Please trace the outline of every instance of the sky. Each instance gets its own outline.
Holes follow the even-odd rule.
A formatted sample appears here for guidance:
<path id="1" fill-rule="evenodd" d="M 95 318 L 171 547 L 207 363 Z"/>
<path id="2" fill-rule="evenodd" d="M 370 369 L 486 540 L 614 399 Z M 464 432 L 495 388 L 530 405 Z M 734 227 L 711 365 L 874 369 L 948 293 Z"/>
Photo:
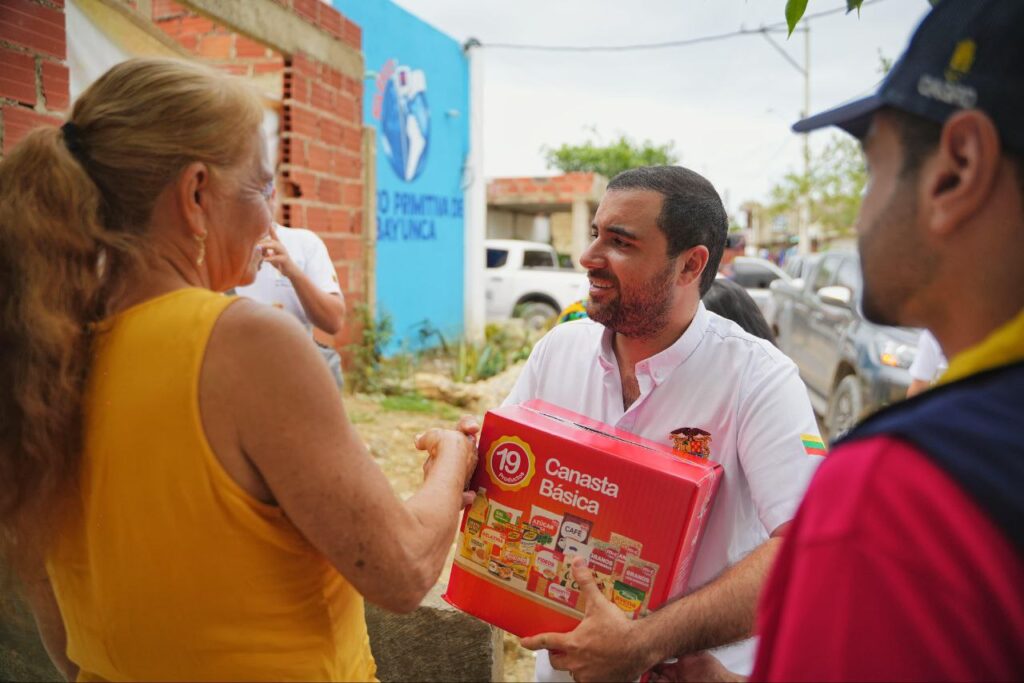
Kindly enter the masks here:
<path id="1" fill-rule="evenodd" d="M 714 183 L 731 212 L 746 200 L 766 200 L 771 186 L 788 171 L 802 168 L 802 139 L 788 130 L 804 107 L 804 76 L 759 34 L 682 47 L 641 51 L 568 53 L 512 50 L 486 46 L 501 43 L 540 45 L 607 46 L 667 42 L 754 28 L 784 21 L 784 0 L 395 0 L 399 5 L 461 42 L 473 36 L 484 44 L 484 170 L 487 177 L 550 175 L 557 172 L 546 167 L 542 148 L 588 140 L 609 141 L 620 134 L 657 143 L 673 142 L 681 164 L 702 173 Z M 810 21 L 810 105 L 813 113 L 873 90 L 881 78 L 880 54 L 891 60 L 899 56 L 914 28 L 929 8 L 925 0 L 867 0 L 859 15 L 838 13 Z M 804 61 L 804 35 L 779 33 L 773 39 L 801 66 Z M 846 6 L 844 0 L 810 0 L 807 15 Z M 816 132 L 809 137 L 812 148 L 824 146 L 832 132 Z"/>

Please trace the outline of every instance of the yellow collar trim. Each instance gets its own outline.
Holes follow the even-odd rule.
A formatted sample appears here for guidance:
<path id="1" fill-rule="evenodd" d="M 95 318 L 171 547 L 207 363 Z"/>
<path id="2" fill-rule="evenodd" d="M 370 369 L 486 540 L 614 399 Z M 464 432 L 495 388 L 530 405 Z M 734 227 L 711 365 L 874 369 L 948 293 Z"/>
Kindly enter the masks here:
<path id="1" fill-rule="evenodd" d="M 980 343 L 967 349 L 951 359 L 947 372 L 943 374 L 938 383 L 943 384 L 951 382 L 1000 366 L 1024 360 L 1024 309 L 1015 318 L 996 330 Z"/>

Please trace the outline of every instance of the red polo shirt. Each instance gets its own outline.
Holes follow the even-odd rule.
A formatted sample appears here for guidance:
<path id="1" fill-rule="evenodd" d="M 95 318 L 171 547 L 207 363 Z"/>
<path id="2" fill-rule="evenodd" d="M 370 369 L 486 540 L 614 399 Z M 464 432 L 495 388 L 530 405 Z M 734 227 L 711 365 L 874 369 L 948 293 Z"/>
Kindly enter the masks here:
<path id="1" fill-rule="evenodd" d="M 761 599 L 758 623 L 761 639 L 751 680 L 1024 680 L 1024 560 L 983 511 L 944 473 L 911 445 L 885 437 L 874 437 L 837 447 L 821 466 L 792 525 Z"/>

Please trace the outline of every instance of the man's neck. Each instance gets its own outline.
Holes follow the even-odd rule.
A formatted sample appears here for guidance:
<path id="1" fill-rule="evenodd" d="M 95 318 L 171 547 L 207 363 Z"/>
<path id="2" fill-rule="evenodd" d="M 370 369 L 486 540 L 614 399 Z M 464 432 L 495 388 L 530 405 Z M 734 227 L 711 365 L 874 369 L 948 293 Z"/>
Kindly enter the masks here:
<path id="1" fill-rule="evenodd" d="M 612 347 L 620 370 L 633 375 L 636 364 L 661 352 L 668 348 L 678 340 L 686 331 L 694 319 L 699 304 L 699 300 L 689 305 L 676 316 L 670 316 L 668 323 L 654 335 L 643 337 L 630 337 L 616 332 L 612 342 Z"/>

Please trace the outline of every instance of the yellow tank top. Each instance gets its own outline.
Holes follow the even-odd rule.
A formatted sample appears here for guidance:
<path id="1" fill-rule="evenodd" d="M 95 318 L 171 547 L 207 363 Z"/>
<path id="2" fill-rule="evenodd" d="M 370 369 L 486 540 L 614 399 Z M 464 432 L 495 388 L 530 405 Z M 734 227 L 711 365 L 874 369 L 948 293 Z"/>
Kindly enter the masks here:
<path id="1" fill-rule="evenodd" d="M 205 437 L 199 412 L 198 381 L 205 349 L 214 323 L 233 299 L 201 289 L 185 289 L 149 300 L 118 315 L 97 340 L 84 403 L 85 430 L 79 492 L 50 552 L 48 569 L 67 630 L 69 658 L 81 667 L 80 680 L 368 680 L 375 676 L 360 595 L 291 524 L 280 508 L 259 502 L 237 485 L 222 468 Z"/>

